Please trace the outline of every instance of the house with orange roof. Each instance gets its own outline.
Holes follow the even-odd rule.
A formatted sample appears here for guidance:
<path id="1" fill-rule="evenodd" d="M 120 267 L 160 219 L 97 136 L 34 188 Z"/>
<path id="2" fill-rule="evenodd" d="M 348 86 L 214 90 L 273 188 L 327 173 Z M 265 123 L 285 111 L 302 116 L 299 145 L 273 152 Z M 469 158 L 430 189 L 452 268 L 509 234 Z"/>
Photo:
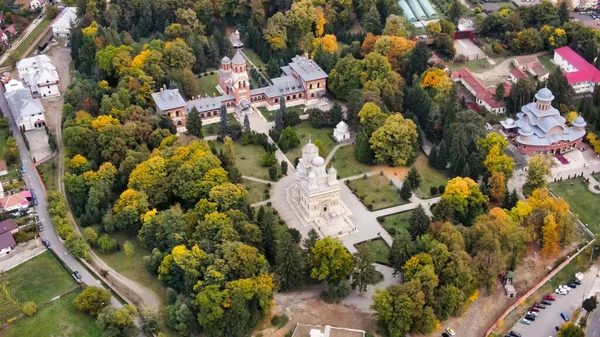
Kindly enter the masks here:
<path id="1" fill-rule="evenodd" d="M 10 195 L 6 196 L 0 199 L 0 212 L 2 213 L 28 209 L 30 204 L 29 199 L 31 199 L 31 193 L 27 190 Z"/>

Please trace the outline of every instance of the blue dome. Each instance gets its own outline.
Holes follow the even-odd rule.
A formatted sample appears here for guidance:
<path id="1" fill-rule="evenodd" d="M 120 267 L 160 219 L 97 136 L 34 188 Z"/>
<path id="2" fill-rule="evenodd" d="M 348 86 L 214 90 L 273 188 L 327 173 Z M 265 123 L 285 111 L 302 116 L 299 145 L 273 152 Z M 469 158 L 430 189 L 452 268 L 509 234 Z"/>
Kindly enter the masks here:
<path id="1" fill-rule="evenodd" d="M 544 101 L 549 101 L 554 99 L 554 97 L 551 91 L 547 88 L 541 88 L 543 89 L 539 90 L 535 96 L 536 99 Z"/>
<path id="2" fill-rule="evenodd" d="M 571 124 L 574 126 L 579 127 L 585 127 L 587 124 L 581 115 L 580 115 L 573 120 Z"/>

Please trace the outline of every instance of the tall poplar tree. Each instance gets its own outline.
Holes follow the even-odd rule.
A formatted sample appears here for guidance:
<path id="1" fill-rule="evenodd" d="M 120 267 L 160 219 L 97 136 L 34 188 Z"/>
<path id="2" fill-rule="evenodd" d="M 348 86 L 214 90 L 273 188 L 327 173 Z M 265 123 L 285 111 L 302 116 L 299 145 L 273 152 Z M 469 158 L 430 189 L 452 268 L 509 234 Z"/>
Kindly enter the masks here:
<path id="1" fill-rule="evenodd" d="M 293 290 L 298 288 L 301 286 L 303 277 L 302 272 L 302 253 L 298 245 L 294 241 L 290 233 L 286 230 L 281 236 L 277 245 L 276 258 L 276 272 L 279 282 L 279 289 L 284 292 Z"/>

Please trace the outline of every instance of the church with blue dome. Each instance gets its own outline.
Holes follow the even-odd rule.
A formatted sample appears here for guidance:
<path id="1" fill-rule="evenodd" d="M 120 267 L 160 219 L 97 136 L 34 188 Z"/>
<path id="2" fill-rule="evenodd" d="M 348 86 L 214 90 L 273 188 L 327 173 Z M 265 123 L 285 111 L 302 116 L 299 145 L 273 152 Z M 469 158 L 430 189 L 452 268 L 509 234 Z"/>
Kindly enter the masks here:
<path id="1" fill-rule="evenodd" d="M 525 155 L 546 154 L 552 155 L 565 153 L 579 147 L 586 133 L 585 128 L 587 123 L 580 115 L 572 121 L 570 126 L 567 126 L 567 121 L 556 108 L 551 106 L 554 96 L 548 88 L 543 88 L 535 94 L 535 101 L 522 106 L 516 120 L 509 118 L 500 122 L 504 129 L 510 134 L 515 135 L 518 151 Z"/>

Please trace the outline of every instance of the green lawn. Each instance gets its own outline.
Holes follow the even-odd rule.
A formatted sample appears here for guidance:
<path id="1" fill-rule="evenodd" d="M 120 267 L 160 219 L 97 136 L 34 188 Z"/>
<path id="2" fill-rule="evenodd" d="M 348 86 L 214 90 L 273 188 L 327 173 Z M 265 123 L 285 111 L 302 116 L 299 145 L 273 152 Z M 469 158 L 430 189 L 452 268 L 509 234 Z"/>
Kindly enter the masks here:
<path id="1" fill-rule="evenodd" d="M 600 184 L 600 173 L 597 173 L 592 175 L 596 181 L 598 181 Z"/>
<path id="2" fill-rule="evenodd" d="M 363 242 L 356 244 L 355 247 L 364 246 L 371 253 L 373 258 L 374 258 L 374 262 L 382 264 L 387 265 L 389 264 L 388 257 L 390 249 L 386 242 L 382 239 L 375 239 L 375 240 Z"/>
<path id="3" fill-rule="evenodd" d="M 538 59 L 547 70 L 551 73 L 558 67 L 553 63 L 550 61 L 553 59 L 553 55 L 545 55 L 543 56 L 539 56 Z"/>
<path id="4" fill-rule="evenodd" d="M 449 63 L 448 66 L 451 70 L 461 69 L 462 68 L 466 68 L 473 72 L 482 72 L 486 69 L 491 68 L 491 66 L 487 59 L 481 59 L 479 60 L 469 61 L 465 63 Z M 482 68 L 482 65 L 486 66 L 490 66 L 487 68 Z"/>
<path id="5" fill-rule="evenodd" d="M 255 53 L 252 49 L 246 48 L 244 48 L 244 52 L 247 57 L 259 68 L 263 69 L 263 71 L 266 67 L 266 63 L 261 59 L 259 55 Z"/>
<path id="6" fill-rule="evenodd" d="M 74 280 L 55 259 L 49 252 L 45 252 L 40 255 L 0 275 L 0 283 L 6 286 L 10 291 L 14 299 L 21 303 L 28 301 L 33 301 L 39 305 L 48 302 L 54 297 L 59 295 L 77 286 Z"/>
<path id="7" fill-rule="evenodd" d="M 20 157 L 18 156 L 17 162 L 8 166 L 8 175 L 2 176 L 2 180 L 8 180 L 19 179 L 21 175 L 19 169 L 21 165 Z M 2 159 L 6 158 L 5 154 L 6 148 L 6 144 L 9 133 L 8 129 L 4 128 L 0 128 L 0 158 Z"/>
<path id="8" fill-rule="evenodd" d="M 265 107 L 259 107 L 258 109 L 265 119 L 270 122 L 274 121 L 276 117 L 277 110 L 268 111 Z M 300 115 L 304 114 L 304 106 L 294 106 L 292 107 L 286 107 L 286 111 L 295 111 Z"/>
<path id="9" fill-rule="evenodd" d="M 293 162 L 296 157 L 301 157 L 301 150 L 304 145 L 308 143 L 309 139 L 314 143 L 318 140 L 320 140 L 323 146 L 325 153 L 319 153 L 325 159 L 329 153 L 333 148 L 337 144 L 328 136 L 333 132 L 333 128 L 323 128 L 317 129 L 312 127 L 308 121 L 303 121 L 303 122 L 293 127 L 297 135 L 300 140 L 300 145 L 294 149 L 290 149 L 286 154 L 288 159 Z"/>
<path id="10" fill-rule="evenodd" d="M 123 233 L 112 233 L 110 236 L 117 240 L 121 247 L 125 241 L 129 241 L 134 245 L 135 251 L 134 256 L 130 257 L 125 255 L 124 249 L 110 254 L 102 254 L 97 251 L 98 255 L 112 268 L 122 275 L 135 281 L 146 287 L 152 291 L 161 299 L 162 303 L 166 305 L 166 290 L 162 284 L 155 275 L 150 274 L 146 268 L 142 257 L 151 253 L 142 246 L 140 242 L 135 238 L 130 237 Z"/>
<path id="11" fill-rule="evenodd" d="M 447 175 L 429 166 L 428 159 L 424 154 L 420 154 L 415 161 L 413 165 L 417 169 L 420 174 L 421 178 L 421 184 L 420 188 L 413 191 L 419 198 L 423 199 L 430 198 L 436 196 L 431 194 L 430 187 L 434 186 L 438 187 L 442 185 L 445 186 L 448 181 Z"/>
<path id="12" fill-rule="evenodd" d="M 42 33 L 51 22 L 51 19 L 47 17 L 28 35 L 26 39 L 22 41 L 17 48 L 11 51 L 11 55 L 12 54 L 18 55 L 19 59 L 23 57 L 25 52 Z M 7 60 L 1 66 L 6 66 L 9 62 L 8 57 Z"/>
<path id="13" fill-rule="evenodd" d="M 251 204 L 265 200 L 265 194 L 264 192 L 266 188 L 267 190 L 267 185 L 262 183 L 257 182 L 246 179 L 244 179 L 243 183 L 246 187 L 248 191 L 249 195 L 249 203 Z"/>
<path id="14" fill-rule="evenodd" d="M 572 212 L 578 215 L 579 219 L 588 225 L 589 229 L 594 233 L 600 233 L 600 204 L 600 195 L 590 192 L 588 188 L 588 184 L 583 182 L 582 178 L 577 178 L 575 179 L 565 180 L 561 182 L 553 183 L 549 185 L 550 190 L 557 196 L 565 199 L 569 205 Z"/>
<path id="15" fill-rule="evenodd" d="M 78 292 L 73 292 L 61 298 L 48 307 L 40 309 L 34 316 L 21 319 L 0 332 L 0 336 L 9 337 L 38 336 L 68 337 L 99 337 L 103 336 L 103 330 L 96 326 L 94 318 L 76 310 L 72 303 Z"/>
<path id="16" fill-rule="evenodd" d="M 236 156 L 236 165 L 242 174 L 242 175 L 255 177 L 261 179 L 270 180 L 267 167 L 261 166 L 261 161 L 265 151 L 262 146 L 256 145 L 242 145 L 240 141 L 235 141 L 234 149 Z M 216 145 L 217 150 L 221 149 L 224 143 L 217 142 Z"/>
<path id="17" fill-rule="evenodd" d="M 220 125 L 218 121 L 217 123 L 205 124 L 203 124 L 202 129 L 203 135 L 204 137 L 209 136 L 217 135 L 219 131 Z M 227 113 L 227 118 L 228 124 L 230 123 L 239 124 L 239 123 L 235 117 L 231 113 Z M 217 118 L 219 117 L 214 117 Z"/>
<path id="18" fill-rule="evenodd" d="M 393 214 L 383 217 L 383 225 L 386 230 L 389 234 L 391 228 L 393 228 L 396 233 L 402 229 L 408 230 L 409 224 L 409 220 L 411 216 L 413 211 L 407 211 Z"/>
<path id="19" fill-rule="evenodd" d="M 57 185 L 57 178 L 56 164 L 54 164 L 57 158 L 48 161 L 44 163 L 37 166 L 37 169 L 47 190 L 58 190 Z"/>
<path id="20" fill-rule="evenodd" d="M 21 315 L 21 311 L 18 306 L 18 304 L 14 298 L 10 298 L 2 291 L 0 291 L 0 325 L 6 323 L 11 320 L 20 316 Z M 0 331 L 0 335 L 3 333 Z"/>
<path id="21" fill-rule="evenodd" d="M 358 162 L 354 153 L 355 149 L 354 145 L 349 145 L 338 148 L 334 156 L 335 160 L 334 162 L 332 158 L 331 162 L 338 172 L 339 178 L 344 178 L 361 174 L 370 172 L 372 170 L 372 166 Z"/>
<path id="22" fill-rule="evenodd" d="M 407 203 L 399 197 L 400 196 L 395 185 L 390 185 L 390 180 L 383 176 L 375 175 L 369 177 L 366 179 L 361 178 L 349 181 L 348 185 L 356 194 L 362 198 L 361 200 L 365 206 L 372 205 L 372 210 L 377 210 Z"/>
<path id="23" fill-rule="evenodd" d="M 197 79 L 201 96 L 207 95 L 209 96 L 213 96 L 213 94 L 218 96 L 220 94 L 216 88 L 218 84 L 218 76 L 215 71 L 215 73 L 216 74 L 199 77 Z"/>

